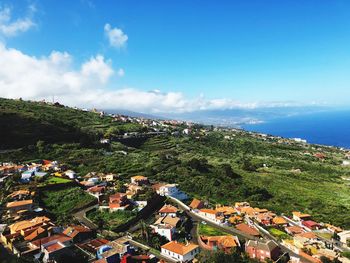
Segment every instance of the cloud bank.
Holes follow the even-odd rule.
[[[112,61],[105,58],[101,55],[93,56],[77,68],[73,68],[73,57],[67,52],[52,51],[48,56],[38,57],[28,55],[16,49],[7,47],[0,42],[0,65],[6,65],[6,67],[0,67],[0,97],[40,100],[45,99],[51,101],[53,96],[60,102],[69,106],[88,107],[96,107],[102,109],[124,109],[152,113],[177,113],[201,110],[226,109],[238,108],[251,109],[261,107],[288,106],[288,104],[276,102],[272,104],[250,103],[243,103],[230,99],[215,99],[207,100],[202,95],[195,98],[186,98],[184,94],[180,92],[145,91],[133,88],[111,89],[111,76],[124,76],[124,69],[115,71],[112,66]]]

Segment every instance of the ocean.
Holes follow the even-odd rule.
[[[350,111],[333,111],[331,112],[323,112],[280,118],[267,121],[262,123],[242,125],[245,130],[258,132],[288,138],[300,138],[305,139],[309,143],[321,144],[325,145],[341,147],[350,149]]]

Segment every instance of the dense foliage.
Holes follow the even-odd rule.
[[[12,148],[21,147],[33,144],[40,140],[51,143],[54,142],[78,142],[84,145],[91,145],[97,139],[103,136],[107,136],[118,135],[130,131],[140,131],[144,128],[141,125],[130,123],[123,124],[115,122],[109,117],[102,118],[98,113],[90,112],[86,112],[81,110],[65,107],[59,104],[54,105],[50,105],[43,103],[37,103],[18,100],[11,100],[0,98],[0,125],[1,129],[0,144],[0,148]]]
[[[94,197],[88,194],[78,187],[70,187],[63,190],[54,190],[46,191],[42,192],[42,198],[43,203],[50,213],[51,213],[56,217],[58,222],[67,222],[67,219],[71,217],[72,212],[76,211],[94,201],[96,201]]]
[[[105,229],[112,230],[117,227],[125,223],[130,220],[136,216],[136,212],[130,211],[123,211],[109,212],[109,210],[93,210],[93,211],[88,212],[87,217],[97,225],[98,225],[100,229]]]

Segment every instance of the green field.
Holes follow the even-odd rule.
[[[96,200],[94,197],[86,193],[78,187],[70,187],[63,190],[47,190],[41,193],[41,199],[44,205],[48,210],[51,213],[60,221],[68,223],[70,219],[71,221],[72,212],[76,211]]]
[[[290,236],[286,233],[278,229],[274,228],[269,228],[268,231],[275,237],[279,239],[291,239],[291,236]]]
[[[38,184],[38,186],[43,186],[59,184],[63,184],[72,182],[71,180],[64,178],[53,176],[48,177],[43,183]]]
[[[202,235],[207,236],[215,236],[228,235],[228,233],[221,231],[207,224],[199,223],[198,224],[198,233],[201,237]]]
[[[97,225],[101,228],[111,230],[123,224],[132,219],[136,216],[136,212],[130,211],[123,211],[109,212],[109,210],[93,210],[88,212],[87,217]]]

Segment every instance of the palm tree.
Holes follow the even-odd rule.
[[[161,246],[161,243],[159,237],[155,236],[152,238],[152,245],[155,249],[159,250]]]
[[[142,238],[146,239],[147,244],[149,240],[148,226],[145,222],[144,220],[140,220],[139,224],[140,226]]]

